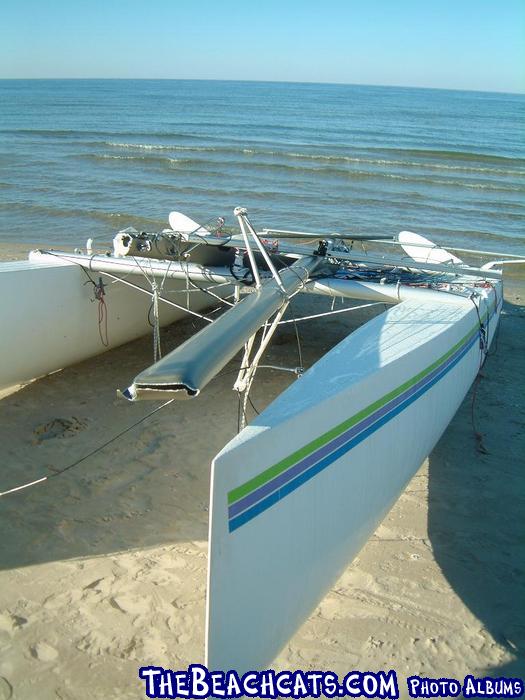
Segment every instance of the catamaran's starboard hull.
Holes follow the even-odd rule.
[[[107,314],[107,346],[102,342],[99,329],[105,342],[105,319],[99,320],[99,302],[95,302],[93,286],[80,265],[35,254],[33,261],[19,261],[0,264],[0,296],[3,300],[0,322],[0,390],[28,381],[96,355],[148,333],[152,330],[148,315],[151,305],[151,296],[120,283],[101,272],[90,271],[90,276],[97,284],[101,278],[105,285],[105,310]],[[172,292],[186,288],[186,279],[166,279],[163,295],[182,305],[186,304],[186,295]],[[161,326],[185,316],[185,311],[160,303],[159,310]],[[198,310],[210,305],[210,297],[200,292],[191,292],[191,309]],[[133,275],[132,282],[149,292],[151,288],[144,277]],[[88,268],[89,257],[83,256]]]
[[[500,282],[490,288],[481,288],[477,311],[472,300],[459,298],[457,305],[404,301],[354,332],[320,360],[223,449],[213,462],[207,619],[207,663],[209,668],[246,670],[267,667],[373,532],[438,440],[464,398],[479,369],[484,353],[479,341],[491,341],[498,322],[502,295]]]

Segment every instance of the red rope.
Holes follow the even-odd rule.
[[[98,325],[99,335],[102,343],[105,347],[109,347],[108,328],[108,317],[107,306],[104,297],[105,295],[103,286],[102,284],[95,287],[95,298],[99,300],[98,311]]]

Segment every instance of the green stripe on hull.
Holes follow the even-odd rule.
[[[479,332],[479,324],[476,324],[468,333],[442,356],[416,375],[398,387],[333,428],[299,449],[274,465],[228,493],[228,505],[231,505],[277,476],[294,464],[307,456],[362,420],[405,391],[422,379],[450,357],[459,347],[469,341],[475,333]],[[482,324],[487,319],[488,311],[481,318]]]

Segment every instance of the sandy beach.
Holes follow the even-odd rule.
[[[0,700],[136,698],[146,697],[138,666],[153,664],[177,670],[203,660],[207,546],[209,467],[212,457],[237,431],[237,397],[231,389],[234,372],[223,372],[198,399],[166,407],[70,470],[32,488],[0,499]],[[405,678],[415,674],[438,677],[525,676],[525,549],[523,540],[525,436],[525,272],[506,277],[506,297],[498,338],[483,369],[474,400],[471,391],[445,433],[381,526],[274,663],[277,669],[322,669],[344,675],[348,670],[397,670],[402,698],[407,697]],[[152,339],[144,338],[30,384],[0,401],[0,491],[60,471],[148,414],[157,404],[130,404],[116,399],[116,389],[125,387],[137,372],[151,363]],[[365,311],[301,325],[304,364],[308,366],[367,317]],[[253,403],[260,409],[283,390],[292,375],[266,370],[253,387]],[[286,326],[268,352],[269,364],[297,365],[295,332]],[[186,320],[163,331],[163,348],[170,349],[194,332],[193,320]],[[15,259],[30,247],[12,244],[0,248],[0,259]],[[319,308],[318,299],[300,300],[301,310]]]

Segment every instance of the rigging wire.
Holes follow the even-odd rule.
[[[189,259],[186,262],[186,278],[187,286],[191,285],[196,290],[208,295],[218,300],[228,306],[233,307],[235,304],[216,294],[209,289],[199,286],[195,281],[191,279],[189,272]],[[222,286],[230,283],[222,283],[217,285],[214,285],[214,287]],[[187,302],[189,305],[189,296]],[[192,290],[188,290],[188,292]]]
[[[299,367],[304,368],[300,335],[297,323],[297,319],[296,319],[294,314],[294,316],[291,320],[293,323],[296,338],[297,346]],[[293,311],[292,307],[290,302],[290,309]]]
[[[279,325],[284,325],[292,323],[296,323],[301,321],[314,319],[353,311],[378,305],[383,305],[383,302],[373,302],[371,303],[365,304],[357,306],[347,307],[340,309],[333,309],[327,312],[323,312],[316,314],[284,320],[279,322]],[[385,309],[388,307],[385,304]],[[335,296],[333,300],[335,303]]]
[[[173,398],[168,400],[148,413],[144,416],[109,439],[82,457],[63,468],[43,477],[7,490],[0,493],[1,497],[14,493],[59,476],[72,469],[104,449],[121,437],[170,404],[176,399]]]
[[[126,279],[129,275],[129,273],[123,277],[119,277],[105,270],[100,272],[101,275],[104,275],[112,279],[116,283],[120,282],[135,289],[140,292],[147,294],[151,296],[151,293],[142,287]],[[174,302],[162,296],[159,296],[159,300],[191,315],[211,323],[213,319]],[[87,275],[91,283],[96,284],[89,275],[83,265],[79,262],[75,260],[71,260],[67,255],[61,255],[54,251],[44,251],[45,253],[67,261],[76,265],[82,269]],[[144,272],[144,275],[149,282],[148,277]],[[137,266],[143,271],[140,265]]]
[[[475,300],[474,293],[468,297],[472,302],[476,311],[479,325],[480,347],[480,357],[478,371],[474,380],[472,392],[471,405],[470,409],[471,423],[476,443],[476,449],[482,454],[486,455],[490,454],[483,442],[483,434],[478,430],[476,421],[475,408],[478,389],[483,377],[481,370],[489,354],[489,344],[490,340],[489,331],[489,325],[490,311],[487,312],[487,322],[485,327],[482,321],[478,305]],[[495,297],[495,311],[497,314],[499,303],[497,293],[493,286]],[[496,336],[499,331],[499,323],[496,330]],[[491,354],[496,354],[497,346]]]
[[[250,395],[248,395],[248,400],[252,408],[256,414],[256,415],[260,415],[260,411],[256,408]]]

